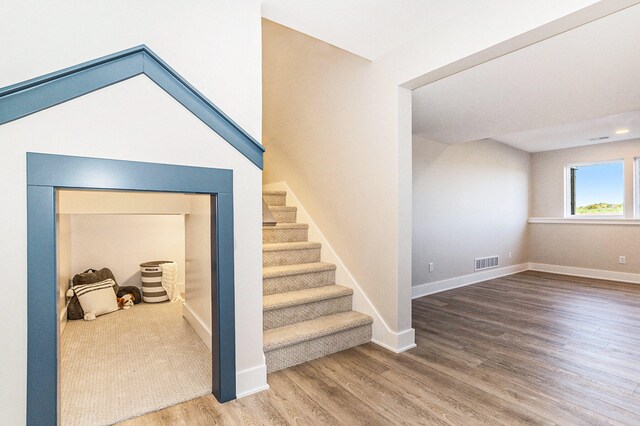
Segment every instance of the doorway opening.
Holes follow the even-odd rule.
[[[208,236],[209,250],[207,255],[209,264],[210,334],[204,333],[198,339],[211,341],[211,392],[221,403],[235,398],[235,329],[234,316],[232,171],[194,167],[27,153],[28,240],[28,389],[27,412],[28,422],[59,422],[61,413],[60,372],[58,361],[60,345],[60,291],[59,241],[57,233],[61,233],[58,205],[62,190],[84,190],[95,196],[100,191],[130,191],[152,193],[158,196],[162,193],[198,195],[210,209],[208,214],[203,211],[193,215],[210,224],[208,233],[197,232],[200,243]],[[123,337],[122,341],[110,342],[110,351],[119,345],[136,345]],[[189,226],[185,220],[185,238],[189,232]],[[142,303],[129,310],[132,314]],[[166,383],[170,389],[176,383]]]
[[[211,283],[213,266],[211,262],[211,219],[215,205],[211,196],[204,194],[58,189],[57,193],[56,232],[60,326],[59,332],[61,413],[61,424],[110,424],[211,393]]]

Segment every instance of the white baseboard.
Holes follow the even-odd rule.
[[[266,379],[267,375],[266,370],[266,363],[263,357],[263,364],[236,372],[236,397],[240,398],[262,391],[270,389]],[[211,351],[211,330],[205,324],[198,315],[194,313],[192,309],[185,303],[183,306],[183,315],[192,327],[196,333]]]
[[[210,329],[198,315],[193,312],[186,302],[183,305],[183,316],[192,327],[196,333],[205,344],[211,352],[212,349],[212,334]]]
[[[423,284],[412,287],[412,299],[413,299],[464,286],[529,270],[573,276],[614,281],[637,284],[640,284],[640,274],[584,268],[566,266],[549,264],[531,263],[525,263],[502,268],[499,268],[440,281]]]
[[[380,341],[372,337],[372,342],[386,349],[398,354],[408,350],[416,347],[415,338],[415,330],[411,328],[401,332],[397,333],[389,334],[384,337],[388,338],[384,341]],[[394,339],[391,345],[388,344],[390,338]]]
[[[264,185],[263,190],[279,190],[287,192],[287,204],[297,207],[298,221],[309,225],[309,239],[322,244],[322,261],[336,264],[336,281],[354,290],[353,299],[353,309],[373,317],[372,336],[372,342],[396,353],[402,352],[415,346],[415,332],[412,328],[398,332],[392,330],[380,314],[357,281],[350,272],[342,260],[337,254],[327,239],[286,182],[283,181]]]
[[[640,274],[614,271],[574,267],[558,265],[534,263],[529,263],[529,269],[536,271],[582,277],[607,280],[629,283],[640,284]]]
[[[412,299],[421,297],[436,293],[461,287],[492,279],[525,271],[530,269],[528,262],[515,265],[499,268],[492,269],[462,276],[434,282],[417,285],[412,287]]]
[[[60,325],[59,332],[61,336],[66,327],[67,323],[67,313],[68,303],[61,311],[59,319]]]
[[[269,389],[269,385],[267,383],[267,375],[266,362],[261,365],[250,368],[236,373],[236,396],[238,399],[256,393]]]

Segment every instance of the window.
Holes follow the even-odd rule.
[[[624,168],[622,160],[614,161],[588,164],[570,165],[566,167],[567,191],[566,216],[624,216]]]

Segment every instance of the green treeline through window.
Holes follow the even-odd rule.
[[[622,160],[614,162],[602,163],[571,167],[571,215],[624,215],[624,185],[623,164]]]

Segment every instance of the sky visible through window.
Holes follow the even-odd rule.
[[[576,176],[576,205],[578,214],[622,214],[622,208],[624,196],[623,167],[622,161],[613,163],[597,164],[577,167]],[[590,205],[591,209],[584,209]],[[596,205],[602,205],[597,208]]]

